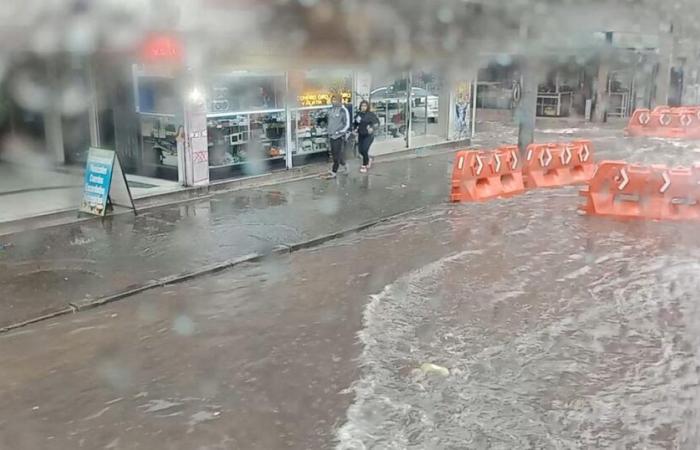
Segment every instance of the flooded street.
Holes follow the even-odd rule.
[[[364,314],[365,327],[361,333],[363,377],[353,386],[357,398],[339,435],[342,449],[385,448],[477,449],[655,448],[697,448],[694,424],[698,380],[697,365],[698,323],[698,242],[690,228],[672,228],[657,224],[621,223],[577,216],[570,206],[576,202],[574,195],[529,195],[524,199],[480,206],[480,221],[476,224],[464,210],[445,212],[445,222],[453,252],[399,278],[373,297]],[[419,369],[425,362],[448,368],[449,375]],[[508,207],[510,216],[498,214]]]
[[[0,335],[0,449],[109,449],[553,449],[603,448],[628,449],[698,449],[700,311],[698,307],[700,243],[696,224],[612,220],[579,215],[576,208],[583,203],[576,187],[533,191],[505,200],[456,205],[439,201],[379,225],[316,247],[263,258],[260,262],[144,292],[108,306],[42,322]],[[691,162],[697,154],[694,143],[622,140],[615,130],[576,130],[577,137],[593,137],[598,158]],[[496,128],[483,134],[481,145],[493,145],[509,136]],[[568,133],[540,133],[539,140],[568,138]]]
[[[31,0],[8,3],[0,15],[5,42],[0,54],[0,450],[700,450],[700,21],[700,0],[576,0],[287,0],[265,1],[181,0]]]

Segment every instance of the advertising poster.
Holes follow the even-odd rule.
[[[89,148],[85,171],[83,193],[79,211],[90,214],[101,216],[105,216],[110,204],[126,207],[136,212],[131,193],[129,188],[117,154],[111,150],[96,148]]]
[[[115,155],[113,151],[106,150],[95,148],[90,148],[87,160],[84,181],[83,196],[80,207],[81,212],[102,216],[105,216],[112,178]]]

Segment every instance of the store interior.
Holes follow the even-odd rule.
[[[258,174],[272,169],[285,167],[286,143],[286,112],[284,98],[286,91],[286,75],[282,73],[259,73],[243,71],[237,71],[232,73],[216,75],[209,82],[207,117],[207,131],[208,137],[210,180],[218,180],[240,176]]]
[[[600,61],[597,57],[586,58],[575,57],[550,59],[547,63],[538,85],[536,112],[538,117],[585,117],[587,100],[592,100],[596,94]],[[648,52],[625,50],[616,50],[615,57],[608,61],[608,73],[606,89],[608,97],[607,117],[627,118],[635,108],[650,107],[654,93],[653,87],[658,64],[654,55]],[[477,108],[501,110],[514,109],[517,102],[520,77],[520,71],[517,62],[510,61],[505,63],[492,62],[479,72],[477,98]],[[595,109],[595,101],[591,106]]]

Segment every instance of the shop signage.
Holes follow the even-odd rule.
[[[83,195],[79,211],[104,217],[110,205],[117,205],[131,208],[136,212],[128,185],[117,154],[111,150],[90,147],[87,159],[84,180]]]
[[[174,36],[159,34],[155,34],[148,37],[141,47],[141,56],[142,62],[151,63],[172,63],[181,64],[184,60],[184,53],[182,43]]]
[[[322,106],[331,105],[331,98],[334,94],[330,92],[325,92],[323,93],[311,93],[303,94],[298,96],[298,101],[300,106]],[[342,97],[344,103],[349,104],[352,100],[352,93],[347,91],[339,93]]]

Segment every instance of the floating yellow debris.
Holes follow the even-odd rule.
[[[431,373],[446,377],[450,375],[449,369],[445,367],[430,363],[423,363],[420,367],[421,371],[426,374],[431,374]]]

